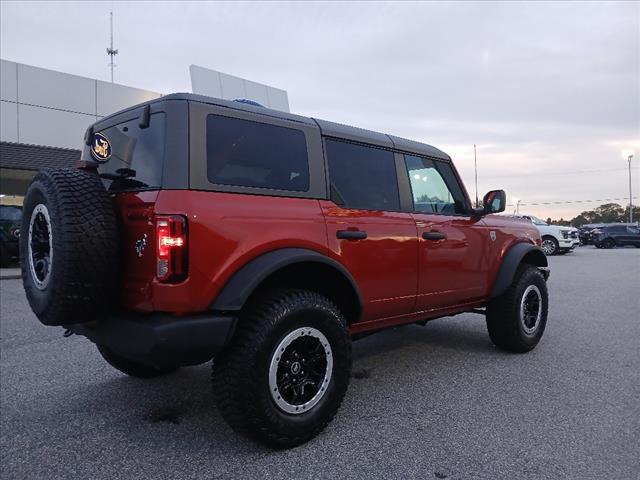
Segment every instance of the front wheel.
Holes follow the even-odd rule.
[[[247,435],[271,447],[289,448],[306,442],[321,432],[334,417],[347,390],[351,371],[351,341],[342,314],[330,300],[314,292],[301,290],[285,290],[273,293],[254,303],[241,317],[237,332],[227,351],[214,360],[213,373],[214,398],[222,415],[234,430]]]
[[[554,238],[550,236],[543,237],[541,247],[544,253],[548,256],[555,255],[559,249],[559,245],[558,241]]]
[[[520,353],[529,351],[537,345],[541,338],[546,326],[548,310],[548,292],[546,282],[541,272],[535,266],[524,264],[518,268],[512,284],[504,294],[490,302],[487,307],[486,320],[489,335],[493,343],[498,347],[504,350]]]

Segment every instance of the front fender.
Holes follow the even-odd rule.
[[[544,271],[545,279],[548,278],[549,273],[547,257],[538,246],[527,243],[518,243],[511,247],[504,256],[502,263],[492,290],[490,298],[495,298],[503,294],[509,287],[512,283],[516,272],[522,262],[529,263],[536,266]]]

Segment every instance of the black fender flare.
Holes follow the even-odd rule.
[[[301,248],[283,248],[265,253],[254,258],[234,273],[227,282],[213,302],[211,309],[219,311],[240,311],[248,298],[254,291],[268,276],[284,267],[297,263],[311,262],[325,264],[335,269],[346,278],[351,285],[357,297],[359,304],[359,311],[362,311],[363,302],[357,284],[346,268],[336,261],[327,256],[312,250]]]
[[[517,269],[527,255],[531,259],[531,263],[544,271],[545,279],[548,278],[548,262],[546,256],[540,247],[527,243],[517,243],[508,250],[504,257],[491,293],[490,298],[495,298],[503,294],[509,287],[512,283]]]

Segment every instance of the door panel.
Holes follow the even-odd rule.
[[[410,213],[405,213],[342,208],[331,201],[321,200],[320,204],[326,221],[330,256],[345,266],[355,279],[363,299],[363,310],[362,321],[371,320],[410,313],[414,307],[418,276],[418,241],[416,235],[416,224]]]
[[[418,233],[419,253],[419,279],[416,310],[421,311],[467,303],[483,297],[487,290],[490,248],[489,233],[484,224],[479,218],[468,216],[469,202],[451,164],[405,154],[406,172],[411,186],[413,213]]]
[[[420,311],[469,302],[483,297],[487,290],[490,259],[490,250],[489,233],[483,221],[465,217],[414,213],[414,217],[418,231],[419,255],[419,278],[416,310]],[[441,236],[433,233],[443,234],[445,238],[435,238]]]

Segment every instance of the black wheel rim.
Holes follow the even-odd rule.
[[[542,297],[540,291],[536,285],[529,285],[523,294],[520,307],[520,319],[525,333],[532,336],[536,331],[540,323],[542,311]]]
[[[30,272],[36,286],[40,289],[44,289],[49,282],[53,257],[51,224],[49,214],[47,208],[42,204],[38,204],[34,209],[31,216],[29,228],[28,249]]]
[[[272,397],[278,407],[287,413],[298,414],[308,411],[318,403],[325,393],[331,376],[333,362],[329,342],[321,332],[313,328],[298,328],[286,336],[280,343],[273,354],[269,372],[269,384]]]

